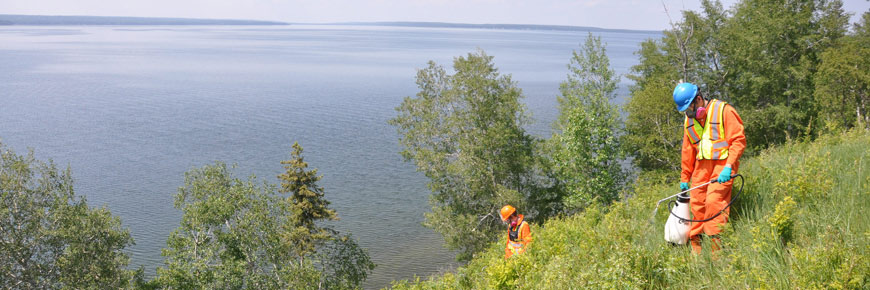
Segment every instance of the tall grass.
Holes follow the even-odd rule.
[[[534,243],[526,254],[504,261],[502,240],[454,272],[422,280],[393,282],[393,289],[579,289],[592,288],[653,289],[667,288],[688,289],[781,289],[798,288],[869,289],[870,282],[870,213],[865,212],[870,206],[870,133],[861,129],[838,135],[824,136],[813,142],[794,142],[764,151],[756,157],[743,161],[740,170],[746,181],[743,195],[733,206],[730,221],[722,232],[723,249],[713,254],[692,255],[687,247],[672,247],[663,240],[663,224],[667,217],[667,210],[661,210],[650,220],[656,201],[677,191],[676,185],[652,181],[638,181],[632,197],[607,207],[592,207],[573,216],[547,221],[543,226],[533,226]]]

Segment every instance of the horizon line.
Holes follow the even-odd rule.
[[[65,25],[74,26],[126,25],[166,25],[170,26],[209,25],[345,25],[376,26],[438,28],[503,29],[526,30],[589,31],[626,32],[651,32],[660,33],[664,30],[651,30],[616,28],[606,28],[590,26],[538,24],[502,23],[473,23],[426,21],[353,21],[331,22],[294,22],[263,20],[216,18],[157,17],[129,16],[104,16],[82,15],[41,15],[19,14],[0,14],[0,26],[30,25],[39,26],[61,26]],[[169,22],[159,23],[82,23],[52,23],[44,21],[40,22],[37,18],[74,18],[111,19],[118,21],[125,20],[170,20]],[[180,23],[187,20],[192,23]],[[24,23],[17,23],[24,19]]]

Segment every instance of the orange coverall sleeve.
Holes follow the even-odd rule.
[[[685,133],[685,128],[682,133],[683,139],[681,151],[681,182],[690,182],[690,179],[694,170],[695,163],[697,152],[697,150],[692,146],[688,136]],[[742,129],[742,123],[741,126]]]
[[[726,105],[723,111],[725,136],[729,137],[728,141],[729,145],[727,164],[731,164],[733,169],[738,166],[739,159],[742,155],[746,146],[746,138],[744,132],[743,121],[732,106]]]

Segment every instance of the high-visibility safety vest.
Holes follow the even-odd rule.
[[[520,230],[524,225],[528,226],[526,222],[522,221],[518,226],[513,229],[508,231],[509,236],[508,237],[508,241],[509,247],[513,254],[516,255],[524,252],[525,250],[523,240],[519,238],[519,234]]]
[[[727,159],[728,155],[729,144],[725,135],[723,120],[724,120],[724,110],[726,102],[715,99],[711,99],[709,106],[710,109],[703,128],[696,119],[692,118],[690,123],[690,118],[686,117],[685,123],[685,133],[693,146],[698,150],[696,158],[699,160],[723,160]]]

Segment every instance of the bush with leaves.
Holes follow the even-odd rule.
[[[814,0],[789,1],[785,0],[743,0],[734,5],[732,13],[722,28],[720,52],[724,55],[722,65],[728,73],[725,78],[726,90],[732,104],[738,107],[745,124],[748,148],[758,149],[783,142],[790,138],[805,136],[813,137],[817,128],[813,123],[818,120],[814,97],[815,80],[819,67],[821,54],[845,34],[849,18],[843,10],[841,1]]]
[[[258,180],[253,175],[246,180],[235,178],[226,164],[220,162],[189,171],[185,175],[185,183],[176,196],[176,207],[183,211],[181,226],[170,235],[163,253],[166,258],[166,268],[159,268],[155,284],[162,288],[254,289],[357,289],[374,266],[367,254],[348,236],[344,236],[329,228],[318,226],[314,222],[324,219],[336,219],[335,212],[327,208],[328,202],[323,197],[323,190],[315,183],[320,179],[315,170],[306,170],[308,164],[303,161],[301,146],[295,143],[291,161],[285,161],[287,172],[280,176],[284,183],[280,192],[292,194],[288,196],[279,195],[275,186]]]
[[[870,127],[870,12],[864,12],[862,22],[855,25],[855,32],[837,41],[835,45],[824,51],[820,57],[820,63],[815,81],[815,101],[820,114],[820,118],[832,125],[833,128],[843,128],[847,129],[857,125],[866,127]]]
[[[505,230],[497,212],[504,204],[512,204],[531,219],[537,216],[535,208],[545,203],[536,200],[541,195],[534,152],[539,143],[522,128],[530,121],[520,100],[523,94],[509,75],[501,75],[493,62],[493,58],[481,51],[453,59],[454,74],[448,74],[444,67],[430,61],[428,67],[417,72],[417,84],[420,90],[414,98],[407,97],[397,109],[399,115],[388,122],[397,127],[403,149],[400,154],[407,160],[415,163],[418,171],[423,172],[431,181],[427,184],[433,193],[430,197],[432,212],[426,214],[425,225],[440,233],[444,238],[449,248],[459,251],[459,260],[469,259]]]
[[[561,95],[558,99],[560,113],[559,118],[554,125],[559,132],[551,138],[549,143],[553,151],[552,156],[558,178],[567,188],[566,207],[574,209],[584,208],[595,201],[606,203],[616,200],[624,182],[625,174],[619,164],[622,156],[619,140],[621,125],[617,107],[611,103],[619,78],[613,72],[600,37],[595,37],[590,33],[579,52],[574,50],[569,66],[568,78],[560,86]]]
[[[44,162],[35,159],[32,151],[25,155],[19,155],[0,143],[0,289],[106,289],[131,288],[142,281],[142,270],[136,271],[126,270],[130,259],[123,250],[134,243],[128,229],[121,228],[121,221],[106,208],[93,209],[88,206],[85,198],[75,194],[70,168],[60,172],[52,161]]]

